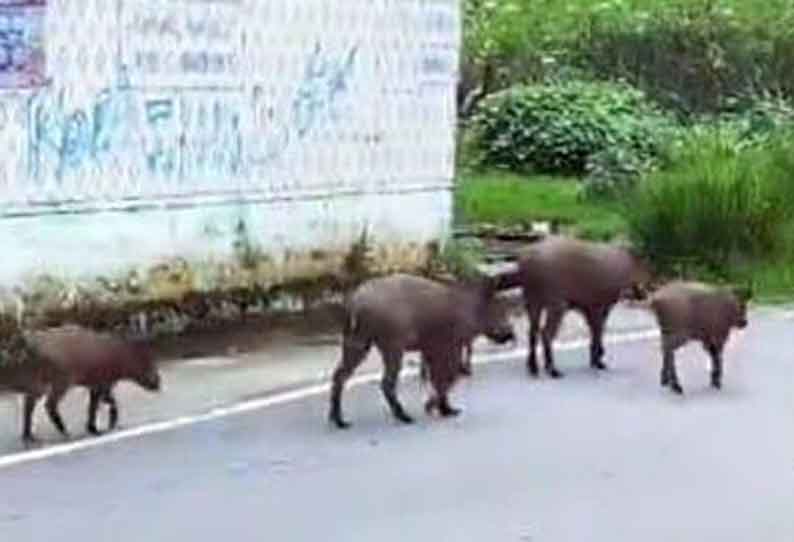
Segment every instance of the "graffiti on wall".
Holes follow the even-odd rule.
[[[46,59],[43,33],[46,8],[46,0],[0,0],[0,88],[15,88],[36,86],[42,84],[45,78]]]
[[[302,78],[289,100],[289,105],[285,108],[288,117],[278,122],[275,113],[275,109],[268,101],[261,86],[255,86],[252,95],[252,104],[255,121],[255,133],[261,137],[260,144],[253,144],[250,153],[252,164],[261,165],[274,161],[284,154],[291,144],[298,142],[323,125],[339,123],[340,116],[336,107],[339,101],[349,90],[359,48],[358,44],[351,45],[339,54],[335,54],[324,51],[321,44],[317,43],[306,61]]]
[[[241,62],[244,37],[241,10],[241,0],[179,0],[166,2],[147,0],[123,0],[120,13],[121,39],[121,63],[128,66],[131,85],[138,87],[239,87],[242,81]]]
[[[94,10],[111,4],[111,11],[92,19],[93,36],[70,41],[68,34],[87,12],[65,7],[78,4],[50,0],[48,16],[58,21],[48,24],[51,80],[30,89],[0,97],[0,105],[14,103],[15,117],[28,122],[18,135],[20,149],[1,170],[17,171],[0,200],[42,195],[47,201],[90,200],[101,194],[91,187],[102,186],[102,198],[130,198],[237,192],[244,190],[332,190],[342,186],[447,179],[454,154],[454,82],[457,75],[458,1],[396,2],[385,0],[340,5],[338,9],[326,0],[274,0],[264,3],[241,0],[112,0],[85,4]]]
[[[200,179],[206,176],[226,176],[239,174],[241,168],[242,140],[239,130],[240,107],[222,95],[208,95],[204,93],[152,94],[133,89],[122,79],[117,85],[99,91],[88,107],[69,109],[63,90],[46,87],[35,93],[28,102],[29,140],[28,170],[30,177],[40,182],[52,178],[60,182],[71,176],[105,174],[113,173],[136,178],[144,175],[154,180]],[[137,187],[146,193],[146,187]]]
[[[239,92],[208,92],[190,89],[156,93],[131,86],[124,67],[114,85],[98,92],[88,107],[69,109],[63,88],[45,87],[33,94],[28,103],[29,141],[28,171],[30,176],[40,182],[52,178],[59,182],[72,175],[119,173],[136,176],[143,174],[162,180],[201,182],[211,178],[214,182],[244,174],[244,140],[241,128],[242,117],[251,103],[257,108],[262,95],[261,87],[254,87],[251,101],[246,103]],[[339,59],[325,53],[318,43],[307,59],[304,75],[290,98],[288,121],[280,125],[265,121],[261,126],[261,147],[252,142],[251,160],[260,164],[276,159],[294,142],[304,138],[324,123],[338,121],[333,105],[348,88],[358,46],[347,48]],[[136,190],[147,192],[145,187]]]

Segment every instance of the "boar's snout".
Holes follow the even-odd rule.
[[[502,298],[491,299],[484,312],[480,317],[480,330],[488,339],[498,344],[504,344],[511,341],[515,341],[515,332],[510,317],[509,306],[506,300]]]
[[[748,323],[747,317],[746,316],[742,316],[738,318],[738,320],[735,326],[739,329],[743,329],[747,327]]]

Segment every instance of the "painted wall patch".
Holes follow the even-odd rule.
[[[44,43],[44,20],[47,6],[45,0],[0,0],[0,89],[26,88],[41,85],[45,82],[46,58]]]

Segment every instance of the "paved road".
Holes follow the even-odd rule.
[[[681,351],[680,375],[688,395],[674,398],[657,387],[658,344],[654,341],[609,347],[610,373],[596,376],[585,369],[584,351],[561,353],[558,364],[569,373],[564,381],[528,381],[519,360],[476,368],[475,378],[459,388],[455,400],[466,412],[453,422],[420,417],[416,426],[397,426],[388,419],[376,385],[362,385],[347,394],[346,413],[355,426],[348,432],[333,432],[325,423],[325,395],[0,470],[0,540],[27,541],[253,541],[272,540],[409,541],[566,541],[789,542],[794,539],[794,358],[790,345],[792,321],[763,317],[732,343],[726,355],[725,389],[719,393],[708,390],[705,360],[696,346]],[[420,385],[411,379],[400,387],[407,409],[419,415]]]
[[[124,381],[115,390],[121,409],[120,426],[133,427],[192,414],[277,390],[308,384],[327,383],[340,354],[338,333],[305,335],[287,332],[281,333],[265,330],[267,338],[266,348],[244,354],[234,353],[221,357],[195,359],[190,361],[165,364],[162,368],[164,387],[163,393],[152,395]],[[23,447],[19,437],[22,412],[21,397],[0,393],[0,456],[20,451]],[[76,388],[69,392],[61,404],[61,413],[75,438],[83,438],[88,396],[87,390]],[[638,331],[653,326],[653,320],[645,311],[619,306],[610,315],[608,333],[615,334]],[[559,339],[564,342],[579,339],[587,333],[585,322],[576,313],[570,313],[563,323]],[[60,443],[61,438],[47,418],[42,404],[36,409],[35,430],[37,435],[49,443]],[[475,351],[483,354],[504,352],[508,347],[495,345],[482,338],[475,343]],[[359,372],[380,371],[380,360],[373,352]],[[526,346],[526,319],[521,317],[514,320],[521,345]],[[417,355],[406,356],[406,364],[417,361]]]

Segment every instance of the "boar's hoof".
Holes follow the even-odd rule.
[[[336,415],[329,416],[329,421],[339,429],[347,429],[351,427],[351,424],[343,419],[340,415]]]
[[[681,383],[675,382],[674,382],[670,384],[670,389],[675,393],[679,395],[683,395],[683,389],[680,384]]]
[[[539,370],[536,364],[527,363],[527,371],[529,375],[530,376],[536,378],[539,376]]]
[[[396,419],[404,424],[412,424],[414,423],[414,419],[410,416],[408,415],[404,412],[399,412],[401,413],[395,413],[395,417]]]
[[[472,375],[472,371],[471,367],[467,365],[463,365],[460,369],[460,374],[465,377],[469,377]]]
[[[555,367],[550,367],[546,369],[546,371],[549,376],[554,379],[559,379],[563,377],[564,375]]]
[[[718,390],[720,390],[722,386],[720,380],[716,380],[712,379],[711,384],[712,387]]]
[[[455,417],[461,414],[461,409],[455,408],[442,402],[439,406],[439,412],[441,416],[446,418],[451,417]]]
[[[601,360],[591,363],[591,367],[597,370],[603,371],[608,369],[607,365],[605,365]]]
[[[39,439],[32,434],[26,434],[22,436],[22,441],[25,446],[34,446],[39,444],[40,443]]]
[[[94,425],[87,425],[86,429],[89,434],[95,436],[97,436],[101,434],[101,433],[98,428]]]
[[[425,412],[427,415],[431,415],[436,408],[438,407],[438,403],[437,398],[433,397],[431,397],[425,402],[424,407]]]

